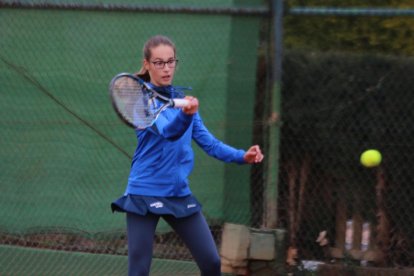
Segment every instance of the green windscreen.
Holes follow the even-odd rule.
[[[66,250],[78,253],[98,253],[103,255],[84,257],[85,266],[89,257],[101,264],[121,261],[126,270],[126,243],[124,214],[111,214],[110,203],[124,193],[132,156],[137,143],[134,131],[121,122],[113,110],[109,98],[108,86],[112,77],[121,72],[137,72],[141,65],[143,44],[150,37],[157,34],[169,36],[176,44],[179,62],[174,83],[181,86],[192,86],[190,93],[200,99],[200,113],[208,129],[218,138],[238,148],[247,148],[252,142],[252,130],[257,47],[259,36],[259,23],[262,17],[218,12],[175,12],[110,9],[110,2],[57,1],[54,5],[63,4],[63,8],[51,7],[39,1],[23,1],[15,5],[0,5],[0,122],[1,128],[0,151],[0,250],[1,259],[36,258],[37,266],[59,266],[65,272],[63,259],[76,265],[77,255],[52,250]],[[191,189],[202,204],[204,213],[214,232],[226,221],[234,221],[248,224],[250,219],[249,187],[250,166],[227,165],[208,156],[195,145],[195,168],[190,180]],[[190,254],[165,223],[161,222],[158,227],[154,253],[156,258],[186,261],[192,260]],[[234,8],[232,2],[212,1],[202,2],[186,1],[178,5],[193,8],[223,7]],[[6,274],[18,268],[11,263],[1,268],[0,274]],[[233,109],[229,101],[235,101],[235,94],[243,109]],[[227,192],[237,185],[241,185],[232,198],[226,198]],[[84,275],[104,275],[97,270],[105,268],[96,265],[97,272],[92,269]],[[75,9],[74,7],[97,4],[97,8]],[[236,59],[246,65],[236,68],[231,66]],[[158,6],[169,7],[164,1],[159,1]],[[130,6],[135,1],[115,4]],[[49,274],[60,275],[54,267]],[[234,78],[236,74],[243,77],[243,81]],[[20,249],[9,249],[15,246],[25,247]],[[19,274],[31,273],[27,269]],[[156,3],[149,1],[142,6]],[[234,123],[238,115],[240,120]]]

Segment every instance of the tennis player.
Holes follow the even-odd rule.
[[[193,168],[194,159],[191,145],[192,139],[209,155],[225,162],[231,162],[241,164],[249,164],[261,162],[263,158],[259,145],[255,145],[246,150],[236,149],[216,139],[205,126],[198,112],[199,103],[197,98],[186,96],[190,103],[187,107],[181,109],[169,108],[162,112],[152,127],[136,131],[138,144],[134,154],[125,194],[111,204],[112,210],[126,213],[128,246],[128,272],[130,276],[144,276],[149,275],[153,251],[153,241],[157,224],[160,218],[164,219],[182,239],[189,249],[199,268],[202,275],[210,276],[221,275],[220,257],[207,222],[201,211],[201,205],[190,191],[188,178]],[[173,79],[177,62],[175,44],[167,37],[158,35],[149,39],[143,47],[143,66],[137,74],[145,80],[150,82],[157,91],[172,98],[183,98],[184,94],[179,88],[172,86]]]

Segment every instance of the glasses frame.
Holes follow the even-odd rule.
[[[153,65],[155,69],[157,69],[161,70],[165,68],[165,66],[166,66],[171,69],[176,67],[178,63],[179,60],[177,59],[172,59],[174,60],[162,61],[163,60],[155,61],[150,61]],[[162,62],[162,66],[160,68],[158,64],[158,63],[161,64]],[[170,64],[170,62],[175,62],[172,64]]]

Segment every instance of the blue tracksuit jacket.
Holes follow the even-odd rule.
[[[209,155],[225,162],[233,162],[241,164],[245,163],[243,158],[245,151],[234,148],[216,139],[208,130],[203,123],[199,114],[187,115],[179,109],[167,108],[160,115],[152,127],[142,130],[136,130],[138,144],[133,157],[131,169],[125,194],[144,195],[144,196],[179,197],[191,194],[188,178],[193,168],[194,160],[193,151],[191,145],[192,139]]]

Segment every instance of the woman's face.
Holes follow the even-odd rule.
[[[144,67],[149,73],[151,79],[151,83],[157,86],[167,86],[172,84],[173,79],[175,71],[176,62],[174,49],[171,46],[162,44],[158,46],[151,49],[151,56],[150,60],[144,59]]]

